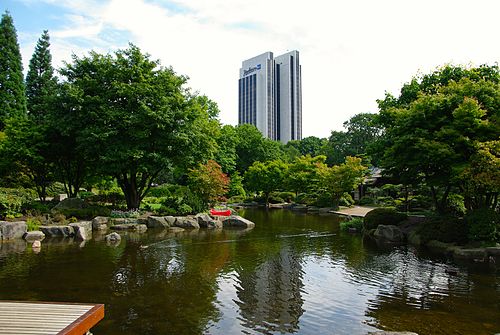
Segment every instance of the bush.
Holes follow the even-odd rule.
[[[28,217],[26,221],[27,227],[27,231],[34,231],[38,230],[40,225],[42,225],[42,221],[39,218],[35,217]]]
[[[167,184],[163,184],[155,187],[150,188],[148,195],[150,197],[155,197],[159,198],[164,197],[168,197],[172,195],[170,188],[172,188],[173,187]]]
[[[273,195],[270,195],[269,199],[269,203],[273,204],[277,204],[282,203],[284,202],[283,198],[280,197],[276,195],[272,194]]]
[[[346,221],[341,222],[339,226],[340,226],[340,230],[344,231],[348,231],[350,227],[351,228],[355,228],[358,231],[362,231],[363,229],[363,219],[361,218],[353,218],[352,220]]]
[[[447,208],[450,213],[451,214],[455,216],[464,216],[466,212],[466,210],[464,202],[464,198],[461,194],[450,193],[447,199]]]
[[[59,209],[55,212],[65,215],[67,217],[75,217],[79,219],[84,219],[88,220],[92,219],[97,216],[110,216],[111,210],[108,208],[100,206],[91,206],[84,208],[69,208]]]
[[[229,198],[227,202],[230,203],[241,203],[245,201],[245,198],[242,196],[234,196],[230,198]]]
[[[340,199],[339,202],[339,206],[344,206],[349,207],[353,205],[354,205],[355,202],[352,197],[349,193],[344,193]]]
[[[367,213],[364,219],[364,229],[367,230],[376,229],[380,224],[389,225],[397,225],[403,221],[407,218],[407,214],[400,213],[393,209],[387,208],[377,208]]]
[[[82,191],[78,193],[78,197],[84,200],[88,198],[90,198],[95,195],[94,193],[86,191]]]
[[[486,209],[479,209],[472,211],[466,215],[465,220],[468,227],[468,238],[472,241],[497,242],[500,242],[500,214],[491,209],[484,208]]]
[[[382,197],[377,197],[376,202],[377,203],[382,206],[395,206],[395,201],[392,197],[388,196],[380,196]]]
[[[376,201],[374,198],[366,196],[364,196],[358,201],[359,205],[373,205],[377,202]]]
[[[0,216],[11,217],[15,217],[22,212],[22,209],[30,203],[34,201],[36,197],[36,193],[32,190],[20,188],[15,189],[11,188],[0,188]]]
[[[36,200],[26,204],[23,209],[32,215],[38,215],[45,214],[50,212],[50,208],[53,207],[46,203],[42,203]]]
[[[281,198],[285,201],[287,202],[291,202],[295,200],[295,193],[291,192],[280,192],[276,195]]]
[[[431,240],[436,240],[447,243],[456,243],[463,244],[467,242],[468,228],[464,220],[450,216],[445,216],[443,217],[435,217],[420,224],[418,228],[418,233],[421,237],[421,241],[425,243]]]
[[[161,203],[160,211],[166,211],[168,208],[175,211],[174,215],[175,214],[188,214],[204,212],[207,208],[207,206],[202,199],[193,193],[188,187],[176,185],[175,188],[171,188],[172,196],[164,197]]]

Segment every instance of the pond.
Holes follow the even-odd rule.
[[[241,215],[257,223],[253,230],[194,231],[174,234],[159,231],[126,235],[119,246],[111,247],[97,237],[83,245],[69,240],[43,241],[41,253],[36,254],[23,243],[0,243],[0,299],[105,303],[106,317],[93,330],[94,334],[337,334],[362,334],[379,329],[413,331],[421,334],[500,334],[500,264],[460,264],[408,247],[379,248],[360,236],[340,232],[336,216],[305,215],[283,210],[245,210]]]

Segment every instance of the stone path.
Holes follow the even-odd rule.
[[[331,212],[335,214],[342,215],[356,217],[363,217],[369,212],[376,208],[372,207],[354,206],[355,207],[345,208],[340,209],[336,211]]]

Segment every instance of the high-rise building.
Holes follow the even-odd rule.
[[[272,52],[267,52],[242,62],[238,89],[239,97],[238,120],[239,124],[249,123],[255,125],[265,137],[286,143],[290,140],[302,140],[302,92],[301,69],[298,51],[292,51],[274,58]]]

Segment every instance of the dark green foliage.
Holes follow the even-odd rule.
[[[202,212],[208,209],[206,203],[199,197],[191,191],[188,187],[176,185],[172,187],[170,196],[165,197],[161,204],[159,212],[165,214],[178,214],[182,215],[187,214],[193,214]]]
[[[482,209],[478,209],[470,212],[466,214],[465,220],[469,229],[468,236],[471,241],[498,242],[500,242],[500,215],[499,213],[487,208]]]
[[[340,222],[339,226],[341,231],[347,231],[351,228],[355,228],[358,232],[361,232],[363,229],[363,219],[361,218],[353,218],[352,220],[344,221]]]
[[[420,224],[417,231],[420,236],[423,243],[425,243],[431,240],[436,240],[447,243],[454,243],[463,244],[467,242],[468,228],[465,220],[450,216],[439,216],[431,219]]]
[[[25,89],[23,77],[23,72],[21,56],[17,39],[17,35],[11,15],[6,11],[2,16],[0,23],[0,131],[4,128],[7,119],[13,117],[23,117],[26,113],[26,104]]]
[[[353,205],[354,205],[355,202],[351,195],[349,193],[345,192],[342,196],[339,201],[339,206],[342,206],[349,207]]]
[[[38,41],[34,52],[29,64],[29,68],[26,79],[26,92],[28,112],[30,116],[39,122],[43,120],[48,114],[50,110],[54,106],[57,87],[57,81],[54,75],[54,70],[52,66],[52,57],[49,49],[50,45],[48,32],[46,29]]]
[[[148,194],[148,196],[153,197],[166,197],[171,195],[171,191],[172,185],[164,184],[162,185],[161,185],[154,187],[151,188]]]
[[[24,208],[34,201],[36,194],[32,190],[20,188],[13,189],[9,188],[0,188],[0,217],[12,216],[13,215],[20,214]]]
[[[291,192],[279,192],[278,194],[277,192],[277,196],[281,198],[286,202],[291,202],[295,200],[295,193]]]
[[[376,199],[373,198],[368,196],[364,196],[358,201],[359,205],[363,206],[368,205],[374,205],[376,203]]]
[[[447,201],[448,203],[447,205],[449,213],[455,216],[459,216],[460,217],[465,215],[466,211],[465,205],[464,202],[464,198],[461,194],[451,193],[448,197]]]
[[[111,212],[111,209],[101,206],[92,205],[84,208],[68,208],[58,209],[57,211],[53,211],[53,213],[63,214],[66,217],[75,217],[79,219],[91,220],[97,216],[110,216]]]
[[[378,225],[382,224],[383,225],[398,225],[407,218],[407,214],[400,213],[393,209],[387,208],[377,208],[369,212],[368,212],[364,218],[364,229],[367,230],[376,229]]]

